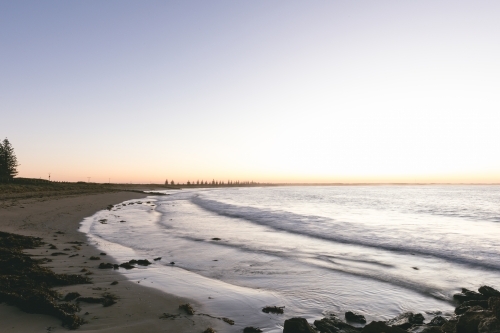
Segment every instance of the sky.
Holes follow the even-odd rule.
[[[230,180],[269,182],[448,182],[500,183],[500,2],[496,1],[94,1],[18,1],[0,1],[0,137],[10,139],[20,163],[19,176],[57,180],[105,182],[160,183],[165,181]]]

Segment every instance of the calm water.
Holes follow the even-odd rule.
[[[248,325],[259,326],[270,332],[278,332],[285,318],[300,315],[312,320],[331,312],[341,315],[350,309],[364,314],[368,320],[390,318],[404,311],[420,312],[429,317],[434,312],[452,313],[451,296],[462,287],[475,288],[482,284],[500,287],[500,186],[342,186],[338,187],[288,187],[213,189],[170,191],[168,196],[154,196],[141,200],[132,200],[110,211],[101,211],[84,221],[82,228],[97,245],[119,260],[162,257],[154,266],[127,272],[128,278],[171,293],[189,296],[205,304],[207,312],[233,318],[238,325],[221,329],[235,332]],[[265,305],[286,305],[285,316],[265,315],[259,311]],[[106,224],[99,223],[99,219],[107,219]]]

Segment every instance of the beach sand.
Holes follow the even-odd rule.
[[[102,252],[88,244],[86,235],[77,231],[82,220],[109,205],[132,199],[145,198],[145,194],[130,192],[111,192],[94,194],[54,196],[43,199],[35,198],[4,202],[0,205],[0,231],[30,236],[41,237],[46,244],[39,248],[24,251],[34,258],[48,257],[54,261],[43,265],[57,273],[82,274],[81,270],[85,268],[90,271],[93,284],[76,285],[54,288],[64,295],[69,292],[77,292],[84,296],[100,297],[105,291],[118,296],[117,304],[104,308],[101,304],[80,303],[82,310],[76,314],[87,321],[77,331],[86,332],[202,332],[208,327],[213,327],[216,331],[224,322],[204,316],[189,316],[178,309],[180,304],[191,303],[195,309],[203,310],[203,306],[194,301],[163,293],[155,289],[144,287],[134,281],[129,281],[117,271],[108,269],[96,269],[100,262],[116,262],[111,258],[99,254]],[[57,318],[46,315],[25,313],[13,306],[0,304],[1,332],[53,332],[68,331]],[[51,256],[52,252],[60,251],[71,247],[70,255],[79,254],[71,258],[67,255]],[[173,319],[159,319],[162,313],[181,314]],[[83,242],[79,250],[73,248],[69,242]],[[58,250],[50,250],[48,244],[54,244]],[[101,260],[88,260],[92,256],[100,256]],[[114,281],[118,281],[118,285],[110,285]]]

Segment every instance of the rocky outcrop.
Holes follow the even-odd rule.
[[[446,319],[441,316],[436,316],[427,324],[430,326],[443,326],[447,321]]]
[[[403,329],[407,329],[413,326],[414,325],[419,325],[423,324],[424,320],[424,318],[422,314],[414,314],[411,312],[406,312],[386,322],[388,326],[397,327]]]
[[[465,288],[462,288],[462,292],[453,295],[453,298],[460,302],[470,301],[475,300],[486,300],[489,298],[488,297],[480,293],[469,290]]]
[[[489,299],[488,306],[490,310],[491,310],[498,320],[500,320],[500,297],[492,297]]]
[[[305,318],[295,317],[296,318],[291,318],[287,320],[285,320],[284,325],[283,333],[317,333],[309,324]]]
[[[303,318],[292,318],[285,321],[283,333],[311,333],[315,332],[326,333],[500,333],[500,292],[490,286],[481,286],[477,292],[463,288],[461,294],[455,294],[454,299],[458,300],[461,304],[455,308],[455,314],[450,318],[445,318],[441,316],[436,316],[428,323],[424,325],[424,315],[417,313],[407,312],[385,322],[379,321],[374,321],[361,328],[352,326],[333,315],[314,321],[314,328]],[[345,312],[346,321],[363,324],[364,316],[353,312]]]
[[[373,321],[364,327],[361,333],[406,333],[408,332],[398,327],[394,327],[388,326],[385,322],[379,321]]]
[[[361,329],[350,325],[342,321],[334,315],[329,316],[331,317],[326,317],[320,320],[315,320],[314,325],[320,332],[325,333],[358,333]]]
[[[479,325],[484,321],[488,319],[492,318],[492,312],[484,310],[471,309],[459,317],[456,327],[456,333],[478,333]]]
[[[500,292],[493,288],[488,286],[481,286],[478,290],[481,294],[488,298],[493,297],[500,297]]]
[[[367,323],[366,322],[366,320],[364,316],[360,314],[353,312],[349,311],[345,313],[345,318],[347,321],[363,324]]]

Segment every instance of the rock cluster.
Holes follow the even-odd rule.
[[[490,286],[481,286],[477,292],[463,288],[461,293],[454,295],[454,299],[461,303],[455,310],[455,315],[448,319],[436,315],[429,323],[425,324],[423,315],[407,312],[385,322],[381,321],[374,321],[363,327],[355,327],[341,320],[334,315],[315,321],[313,325],[309,324],[305,318],[293,318],[285,320],[283,333],[380,333],[500,333],[500,292]],[[364,316],[348,311],[345,315],[347,322],[366,323]]]
[[[145,259],[141,259],[137,260],[133,259],[129,261],[121,264],[120,265],[116,264],[106,263],[102,263],[97,267],[100,269],[118,269],[121,267],[127,269],[131,269],[136,268],[134,265],[148,266],[152,264],[149,260]],[[92,261],[92,256],[91,259]]]

